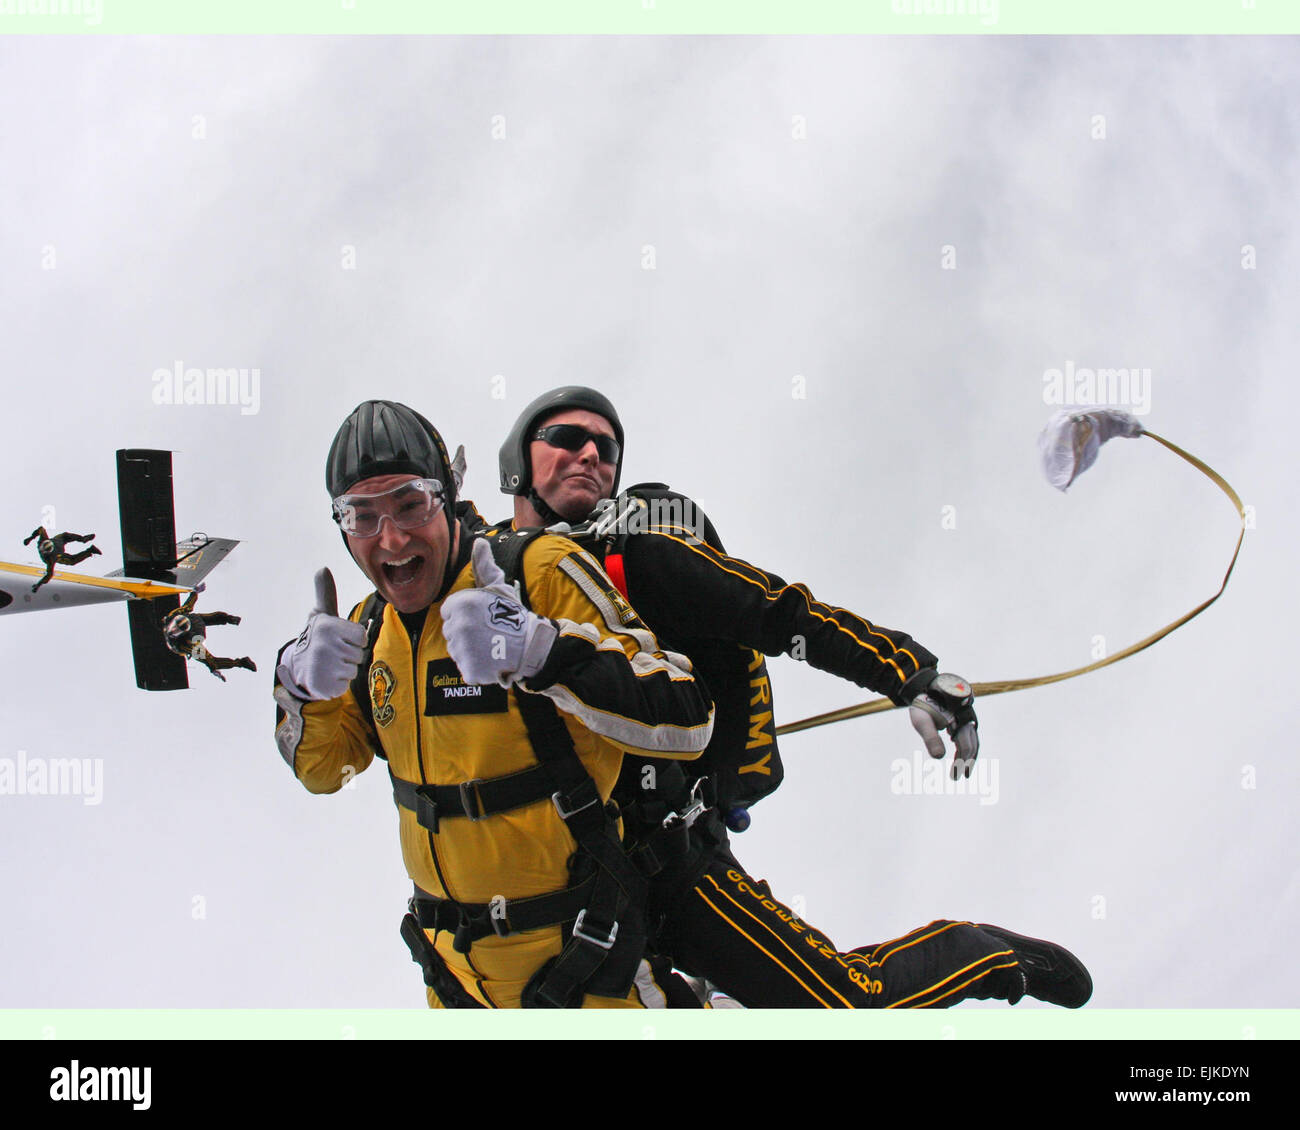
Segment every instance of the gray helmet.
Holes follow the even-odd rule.
[[[407,474],[436,479],[444,485],[445,509],[454,511],[456,485],[445,445],[437,430],[421,414],[402,404],[380,399],[359,404],[338,429],[327,458],[326,483],[331,499],[344,494],[359,481],[382,475]]]
[[[545,393],[530,403],[519,416],[502,446],[499,455],[500,489],[504,494],[528,496],[535,506],[538,500],[532,491],[532,473],[529,450],[534,430],[541,419],[567,409],[583,409],[601,416],[611,425],[620,449],[611,492],[617,495],[623,457],[624,432],[616,411],[609,399],[596,390],[582,386],[564,386]],[[549,507],[538,511],[546,515]]]

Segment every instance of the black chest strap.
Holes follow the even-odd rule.
[[[390,771],[395,804],[399,807],[412,811],[421,827],[436,834],[440,831],[440,822],[450,817],[465,817],[474,822],[499,813],[526,806],[548,798],[554,792],[551,775],[539,765],[497,778],[479,778],[452,785],[417,784],[398,778]]]

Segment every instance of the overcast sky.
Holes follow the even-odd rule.
[[[1067,944],[1091,968],[1097,1008],[1299,1007],[1294,690],[1288,684],[1297,556],[1293,513],[1300,76],[1294,39],[234,38],[218,39],[0,39],[0,290],[6,367],[0,559],[37,561],[19,542],[53,507],[57,528],[98,532],[103,573],[121,564],[113,454],[121,446],[173,448],[177,528],[242,539],[199,604],[245,618],[208,636],[215,654],[254,656],[261,669],[220,682],[192,667],[190,692],[148,695],[134,688],[125,610],[109,606],[3,619],[0,759],[101,758],[103,797],[1,796],[2,1007],[421,1007],[423,986],[396,931],[408,892],[383,768],[330,798],[307,794],[273,746],[272,659],[311,609],[313,571],[330,564],[347,603],[368,591],[330,521],[322,464],[334,429],[359,400],[382,396],[411,403],[469,452],[467,491],[493,519],[509,511],[495,479],[497,446],[524,403],[557,383],[591,383],[615,400],[629,433],[623,481],[662,480],[702,501],[731,551],[883,624],[909,631],[954,671],[977,681],[1051,673],[1119,649],[1187,611],[1219,585],[1239,524],[1214,485],[1149,439],[1115,440],[1067,496],[1050,489],[1035,464],[1047,371],[1124,367],[1150,376],[1143,423],[1203,458],[1235,484],[1254,516],[1234,579],[1219,604],[1151,650],[1097,674],[982,702],[979,792],[926,795],[917,738],[901,713],[864,718],[785,738],[786,786],[759,806],[735,853],[843,948],[888,939],[940,916],[988,921]],[[837,678],[781,658],[773,662],[778,722],[868,698]],[[247,369],[245,404],[157,404],[156,371],[180,367]]]

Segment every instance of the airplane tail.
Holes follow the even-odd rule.
[[[171,451],[136,449],[123,449],[116,452],[120,523],[124,562],[123,573],[127,576],[164,580],[177,564]]]
[[[171,690],[187,688],[186,660],[167,649],[161,632],[164,619],[238,544],[236,539],[212,538],[200,532],[178,543],[175,534],[171,451],[126,449],[117,451],[119,508],[124,567],[102,578],[58,570],[34,592],[32,582],[45,576],[46,567],[0,561],[0,616],[117,601],[126,601],[137,685],[146,690]]]
[[[175,533],[171,451],[125,448],[117,451],[119,507],[124,563],[120,575],[160,581],[192,589],[220,563],[238,543],[236,539],[212,538],[198,532],[178,544]],[[180,596],[172,595],[132,602],[127,605],[137,685],[144,690],[172,690],[188,688],[186,660],[166,648],[161,629],[166,616],[180,606]]]

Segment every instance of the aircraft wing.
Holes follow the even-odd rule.
[[[123,601],[136,597],[147,599],[185,593],[186,588],[150,580],[87,576],[56,569],[52,579],[33,594],[30,587],[46,573],[43,567],[4,562],[0,562],[0,615]]]

